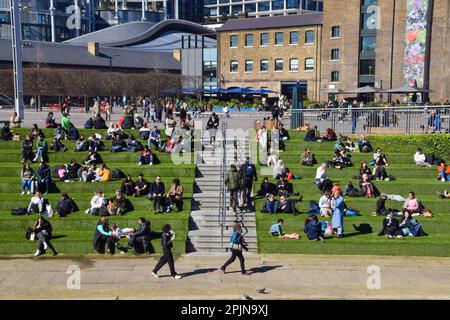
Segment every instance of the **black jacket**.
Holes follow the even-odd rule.
[[[151,184],[149,192],[151,195],[155,194],[159,194],[163,195],[165,192],[165,187],[163,182],[157,183],[155,182]]]
[[[164,251],[165,250],[170,250],[173,246],[173,244],[171,240],[171,234],[169,233],[163,232],[161,238],[161,245]]]
[[[261,184],[260,190],[258,191],[258,195],[263,196],[264,196],[267,194],[275,194],[276,192],[276,187],[273,183],[267,182],[267,184],[263,182]]]
[[[149,237],[151,233],[150,229],[150,225],[151,225],[149,221],[145,221],[143,225],[140,225],[140,226],[136,232],[134,236],[137,237],[141,236],[145,236]]]
[[[57,204],[56,210],[60,217],[64,217],[73,212],[74,211],[74,207],[72,202],[71,200],[66,198],[59,201]]]
[[[313,220],[305,224],[304,232],[307,234],[307,238],[310,240],[318,240],[319,238],[322,234],[322,228],[321,223]]]

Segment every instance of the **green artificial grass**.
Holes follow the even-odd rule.
[[[126,152],[112,153],[108,151],[99,152],[103,160],[111,169],[119,169],[128,174],[136,181],[139,174],[143,173],[145,178],[150,182],[154,181],[156,175],[160,174],[168,192],[172,181],[176,176],[180,179],[185,189],[183,210],[179,213],[175,210],[168,213],[156,214],[148,210],[152,207],[152,202],[146,198],[127,197],[133,204],[134,210],[122,216],[115,216],[109,217],[110,223],[114,222],[120,227],[138,227],[138,218],[142,216],[151,221],[151,229],[158,231],[167,223],[171,224],[177,235],[173,251],[179,254],[185,253],[195,173],[192,153],[182,154],[186,162],[180,165],[172,163],[170,154],[153,151],[159,161],[152,165],[137,166],[139,152]],[[21,254],[31,254],[35,251],[36,243],[25,239],[25,229],[32,226],[38,215],[20,216],[14,216],[10,214],[12,208],[28,207],[31,195],[21,195],[21,188],[20,171],[22,167],[21,162],[21,142],[7,142],[1,141],[0,147],[0,255]],[[56,185],[52,192],[44,196],[50,203],[55,210],[61,192],[67,192],[74,200],[81,210],[63,218],[56,215],[49,219],[52,225],[55,238],[52,242],[59,253],[67,255],[91,254],[95,252],[92,247],[92,240],[96,224],[100,217],[85,214],[85,210],[90,207],[90,201],[96,189],[102,189],[107,197],[113,197],[116,190],[120,188],[122,179],[105,182],[86,183],[77,181],[67,183],[54,180]],[[63,140],[63,144],[69,149],[63,153],[48,152],[50,167],[69,162],[74,157],[80,164],[86,158],[87,152],[78,153],[74,151],[75,141]],[[105,134],[107,130],[91,130],[81,129],[79,133],[87,137],[95,133]],[[53,129],[43,129],[46,139],[50,146],[53,135]],[[156,253],[161,252],[160,239],[156,239],[151,242]],[[13,129],[23,137],[32,129]],[[138,131],[126,130],[125,133],[131,133],[138,137]],[[111,146],[111,141],[104,141],[106,148]],[[31,166],[36,170],[39,164],[35,163]],[[125,244],[127,240],[123,239],[120,243]],[[145,145],[146,141],[140,141]]]
[[[273,215],[260,213],[266,199],[258,197],[255,202],[257,210],[257,221],[258,249],[260,253],[368,255],[429,256],[450,256],[450,199],[439,199],[435,193],[436,189],[442,192],[446,187],[450,192],[450,184],[436,180],[437,172],[436,167],[424,168],[416,166],[413,159],[413,154],[387,152],[386,156],[390,164],[386,169],[388,174],[396,177],[395,181],[373,181],[381,193],[398,194],[406,198],[409,191],[414,191],[416,195],[434,215],[432,218],[416,217],[430,236],[416,238],[408,237],[403,240],[389,240],[378,235],[382,228],[382,221],[385,217],[373,217],[377,199],[344,197],[348,207],[359,210],[362,216],[344,218],[345,234],[344,239],[329,238],[322,242],[308,241],[303,230],[307,212],[310,208],[308,203],[312,200],[319,201],[321,194],[313,182],[317,168],[321,162],[332,160],[334,142],[303,142],[304,133],[296,131],[289,131],[292,139],[286,142],[286,152],[280,152],[280,158],[284,160],[285,164],[296,176],[301,176],[300,180],[291,180],[295,192],[299,192],[303,197],[303,202],[297,203],[297,207],[302,213],[297,216],[282,214]],[[358,173],[359,162],[372,160],[373,153],[363,154],[351,154],[355,166],[341,170],[333,169],[328,169],[329,178],[334,182],[338,182],[343,190],[350,180],[359,190],[358,181],[352,178]],[[279,218],[284,219],[283,233],[297,233],[301,235],[301,240],[281,239],[270,235],[268,231],[271,225],[277,222]],[[311,147],[319,163],[312,168],[301,166],[300,161],[301,154],[306,146]],[[270,182],[276,182],[272,177],[272,167],[258,166],[259,180],[254,183],[254,192],[258,190],[263,177],[268,175]],[[372,233],[362,234],[356,230],[361,224],[368,224],[372,229]],[[386,201],[386,207],[401,209],[403,203],[392,201]],[[389,149],[389,145],[380,142],[376,147]],[[331,218],[319,218],[319,220],[328,220],[331,224]]]

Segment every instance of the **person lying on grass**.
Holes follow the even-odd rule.
[[[272,236],[276,236],[280,238],[289,239],[298,239],[300,238],[299,234],[295,233],[289,234],[283,234],[282,229],[283,224],[284,226],[284,220],[282,219],[278,219],[276,224],[272,225],[269,230],[269,232]]]

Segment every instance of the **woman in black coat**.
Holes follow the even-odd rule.
[[[379,236],[386,235],[387,239],[393,239],[394,236],[397,236],[397,238],[402,239],[403,237],[403,233],[400,227],[400,223],[397,219],[393,217],[393,212],[388,212],[386,217],[383,221],[383,227],[382,231],[378,234]]]
[[[36,257],[42,255],[49,247],[53,252],[53,256],[57,256],[57,253],[50,241],[52,238],[52,227],[49,221],[40,216],[36,221],[33,227],[33,231],[35,235],[38,240],[38,247],[36,253],[33,255]]]
[[[157,272],[168,262],[171,274],[174,279],[181,279],[181,276],[177,275],[174,265],[174,261],[172,251],[173,244],[172,241],[174,241],[176,237],[175,233],[172,230],[170,224],[165,224],[162,230],[161,243],[163,251],[163,254],[155,267],[152,272],[152,275],[159,279]]]

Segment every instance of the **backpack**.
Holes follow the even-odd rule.
[[[125,178],[126,176],[124,172],[119,169],[112,169],[111,171],[111,175],[112,179],[118,179]]]
[[[79,133],[77,129],[78,128],[76,128],[72,126],[71,130],[70,128],[67,136],[67,138],[70,140],[78,140],[80,137]]]
[[[27,208],[15,208],[17,209],[12,209],[11,212],[12,215],[26,215],[28,211]]]
[[[311,200],[310,203],[310,210],[306,213],[309,214],[316,214],[314,215],[320,214],[320,208],[318,204],[315,200]]]
[[[84,125],[84,128],[87,129],[92,129],[93,127],[93,119],[91,118],[89,118]]]
[[[249,165],[246,165],[245,172],[245,176],[248,177],[252,177],[254,173],[254,171],[253,166],[251,164],[247,164]]]

